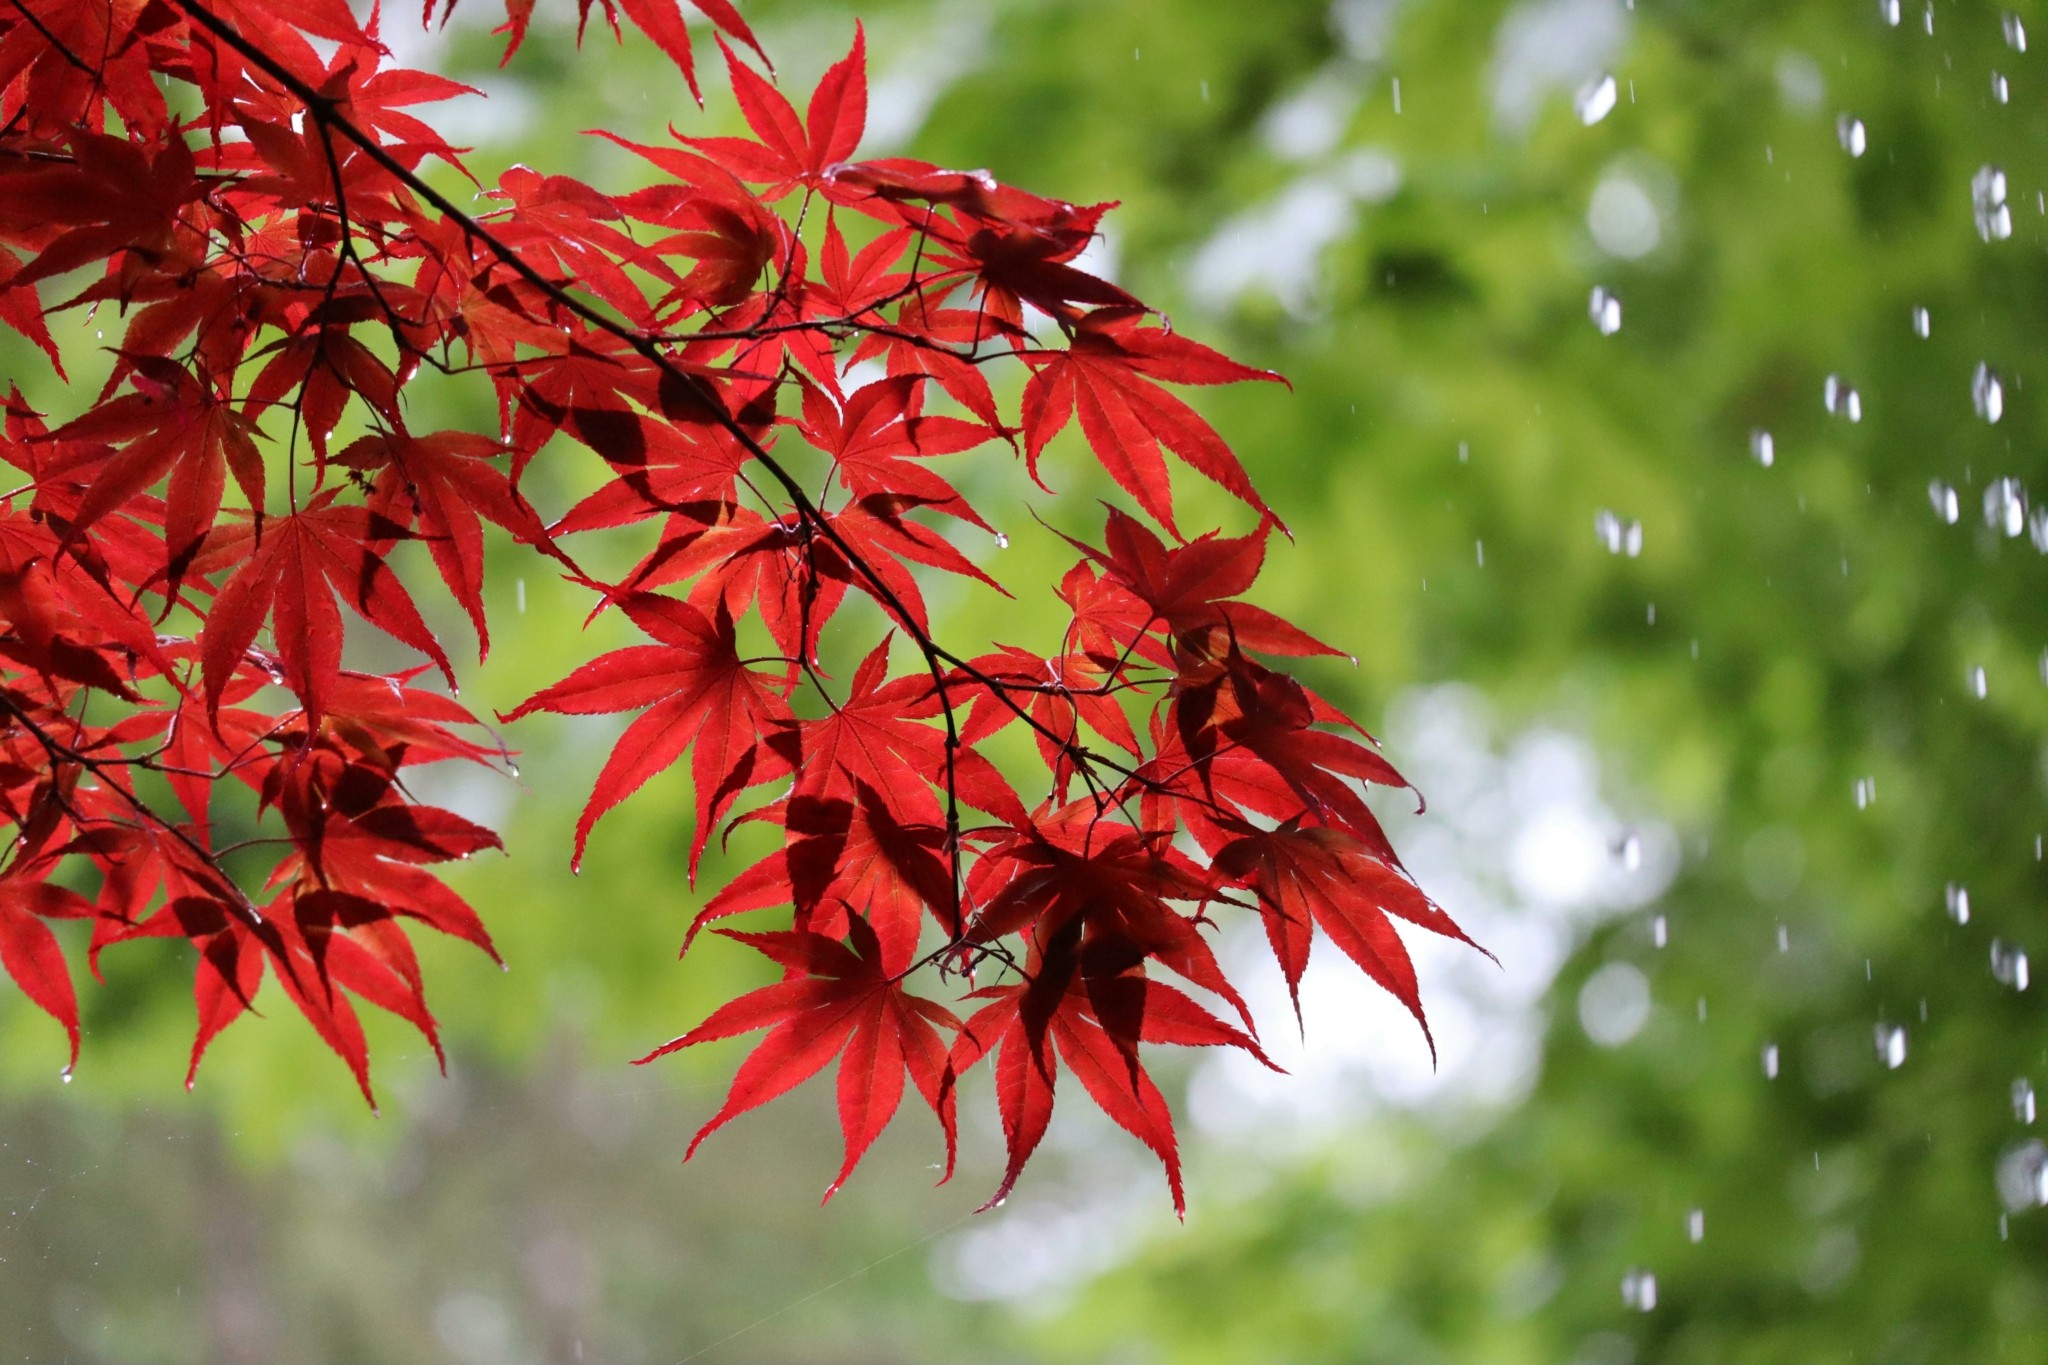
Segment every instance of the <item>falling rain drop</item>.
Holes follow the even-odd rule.
[[[2044,553],[2048,553],[2048,507],[2037,506],[2031,512],[2029,518],[2029,536],[2036,549]]]
[[[1897,27],[1901,21],[1901,9],[1900,0],[1879,0],[1879,13],[1884,23],[1891,27]]]
[[[1949,882],[1945,888],[1945,903],[1949,915],[1958,924],[1967,924],[1970,919],[1970,897],[1966,888],[1954,882]]]
[[[2030,1081],[2024,1077],[2015,1079],[2010,1086],[2010,1094],[2013,1113],[2016,1121],[2030,1125],[2036,1121],[2036,1097],[2034,1089]]]
[[[1642,864],[1642,842],[1640,836],[1633,832],[1628,832],[1620,837],[1615,843],[1613,852],[1626,870],[1632,872],[1639,870]]]
[[[1923,26],[1926,34],[1931,37],[1935,30],[1935,8],[1933,0],[1928,0],[1923,10]]]
[[[1778,1077],[1780,1066],[1780,1054],[1778,1046],[1774,1043],[1768,1043],[1762,1048],[1761,1059],[1762,1070],[1767,1080],[1774,1080]]]
[[[1596,536],[1603,547],[1611,554],[1624,554],[1628,557],[1638,557],[1642,547],[1642,528],[1638,521],[1622,518],[1610,510],[1603,509],[1596,516],[1594,522]]]
[[[1902,1066],[1907,1056],[1907,1037],[1905,1029],[1901,1026],[1880,1023],[1874,1026],[1874,1040],[1878,1058],[1888,1069],[1895,1070]]]
[[[2027,528],[2027,494],[2019,479],[2007,477],[1994,480],[1986,489],[1983,501],[1983,509],[1986,525],[2001,531],[2008,538],[2019,537]]]
[[[1603,74],[1588,81],[1579,88],[1574,97],[1574,109],[1583,125],[1590,126],[1600,122],[1616,107],[1618,96],[1616,82],[1611,75]]]
[[[2001,420],[2003,413],[2003,386],[2000,377],[1985,364],[1980,362],[1973,373],[1971,384],[1972,403],[1977,415],[1988,423],[1995,424]]]
[[[1838,140],[1841,146],[1851,157],[1860,158],[1867,149],[1867,133],[1864,124],[1860,119],[1846,113],[1839,116],[1837,123]]]
[[[1657,1282],[1654,1273],[1644,1270],[1632,1268],[1625,1273],[1621,1285],[1621,1291],[1624,1304],[1635,1311],[1647,1313],[1655,1309],[1657,1302]]]
[[[1752,456],[1762,467],[1769,468],[1773,466],[1775,459],[1774,438],[1770,432],[1760,429],[1751,431],[1750,440],[1750,448]]]
[[[2010,210],[2007,201],[2007,180],[2004,172],[1999,167],[1984,165],[1972,176],[1971,189],[1974,219],[1981,238],[1987,242],[2009,238],[2012,230]]]
[[[1938,479],[1930,482],[1928,491],[1930,501],[1936,514],[1944,523],[1952,525],[1959,521],[1960,509],[1959,499],[1953,487]]]
[[[1661,914],[1653,918],[1652,927],[1652,940],[1655,947],[1661,949],[1668,945],[1668,925],[1666,917]]]
[[[1686,1218],[1686,1230],[1689,1241],[1695,1244],[1702,1242],[1704,1235],[1704,1211],[1699,1208],[1694,1208],[1688,1211]]]
[[[1852,423],[1860,422],[1862,410],[1859,392],[1835,374],[1830,374],[1824,379],[1823,400],[1825,410],[1831,414],[1842,416]]]
[[[523,577],[516,581],[515,588],[516,610],[518,614],[525,615],[527,608],[527,602],[526,583]]]
[[[1786,925],[1780,924],[1776,930],[1776,940],[1777,950],[1780,954],[1789,952],[1790,947],[1789,938],[1789,931]]]
[[[1996,1169],[1996,1182],[2000,1197],[2009,1213],[2016,1213],[2048,1204],[2048,1147],[2038,1139],[2030,1139],[2009,1149],[2001,1156]]]
[[[2027,954],[2022,948],[1994,939],[1989,950],[1992,972],[1995,979],[2017,991],[2027,991],[2030,981],[2030,972]]]
[[[2027,39],[2023,22],[2018,14],[2008,13],[2003,18],[2003,30],[2006,43],[2013,50],[2024,53],[2027,49]]]
[[[1622,323],[1622,306],[1620,300],[1604,287],[1596,285],[1589,296],[1588,315],[1602,336],[1611,336],[1620,330]]]
[[[1875,802],[1875,777],[1865,776],[1855,779],[1852,790],[1854,802],[1858,811],[1867,809]]]
[[[1928,339],[1931,334],[1931,319],[1928,308],[1923,307],[1914,307],[1911,315],[1913,332],[1919,339]]]
[[[2003,105],[2009,103],[2009,85],[2006,77],[2001,73],[1993,72],[1990,79],[1991,83],[1991,94],[1994,102]]]
[[[1981,666],[1971,666],[1966,673],[1967,684],[1972,695],[1979,700],[1985,699],[1988,694],[1988,681],[1985,669]]]

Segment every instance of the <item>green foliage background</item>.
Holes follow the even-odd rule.
[[[687,918],[751,845],[686,884],[686,777],[655,784],[601,828],[580,879],[565,870],[570,824],[616,727],[539,719],[517,727],[523,785],[474,780],[442,794],[499,821],[513,855],[461,869],[513,969],[436,945],[426,965],[455,1056],[449,1080],[396,1028],[376,1033],[386,1113],[363,1114],[341,1067],[284,1011],[237,1025],[214,1050],[194,1097],[178,1093],[191,1009],[171,950],[110,953],[77,1084],[58,1086],[59,1034],[12,993],[0,1001],[0,1355],[32,1361],[707,1360],[1498,1362],[2026,1362],[2048,1342],[2048,1214],[2003,1205],[1994,1174],[2030,1135],[2010,1101],[2016,1078],[2048,1085],[2041,996],[1993,980],[1990,943],[2048,944],[2042,922],[2048,560],[1978,514],[1992,478],[2048,485],[2040,323],[2048,313],[2048,55],[2008,45],[1997,5],[1909,0],[1895,28],[1874,0],[1388,0],[1240,5],[1203,0],[908,0],[863,5],[889,146],[1077,200],[1111,198],[1115,271],[1186,330],[1292,382],[1198,395],[1295,534],[1269,561],[1262,600],[1359,656],[1315,681],[1371,721],[1408,689],[1452,680],[1479,689],[1504,735],[1538,723],[1587,735],[1613,801],[1676,830],[1681,865],[1657,904],[1580,929],[1543,1007],[1536,1069],[1506,1106],[1376,1107],[1352,1124],[1235,1146],[1188,1125],[1195,1207],[1180,1230],[1153,1185],[1090,1216],[1080,1172],[1119,1160],[1121,1137],[1063,1114],[1069,1136],[1006,1209],[964,1222],[992,1176],[993,1133],[973,1129],[957,1184],[927,1192],[936,1139],[907,1119],[838,1202],[816,1210],[837,1137],[826,1101],[810,1091],[675,1162],[737,1056],[713,1053],[634,1072],[623,1060],[685,1028],[754,969],[712,946],[673,960]],[[641,140],[735,122],[718,89],[700,114],[646,44],[571,46],[558,7],[505,74],[471,1],[433,61],[495,93],[456,112],[481,179],[516,160],[620,188],[641,168],[577,130],[598,125]],[[942,598],[957,637],[1043,633],[1059,548],[1026,511],[1084,530],[1105,487],[1068,448],[1052,503],[987,454],[968,491],[1013,539],[995,568],[1020,599]],[[463,699],[500,710],[612,642],[539,562],[505,556],[491,590],[500,639]],[[1096,1273],[1006,1305],[942,1294],[961,1230],[1058,1217]],[[796,90],[848,44],[852,8],[766,0],[747,9]],[[1651,985],[1651,1022],[1622,1047],[1597,1047],[1578,1022],[1581,984],[1609,962],[1631,963]],[[1587,226],[1595,187],[1621,173],[1655,203],[1659,242],[1634,260],[1604,253]],[[1234,228],[1295,283],[1218,292],[1207,244]],[[1992,164],[2008,175],[2012,237],[1984,242],[1972,218],[1971,176]],[[0,341],[0,363],[53,412],[77,404],[25,347]],[[541,501],[559,509],[592,474],[568,457],[535,465]],[[1611,69],[1620,103],[1591,127],[1573,113],[1579,82]],[[1640,556],[1608,554],[1591,529],[1603,509],[1642,523]],[[2002,421],[1973,414],[1970,376],[1985,361],[2006,380]],[[1309,90],[1332,112],[1291,143],[1273,112]],[[487,399],[425,394],[437,422],[490,424]],[[1625,326],[1603,337],[1586,316],[1595,284],[1624,300]],[[1907,1060],[1887,1070],[1870,1041],[1879,1021],[1907,1027]],[[1618,1289],[1632,1266],[1656,1272],[1658,1304],[1635,1312]],[[1547,71],[1520,121],[1501,104],[1515,70]],[[1828,374],[1860,390],[1860,423],[1823,410]],[[1334,203],[1319,243],[1275,206]],[[1930,479],[1956,488],[1958,525],[1929,508]],[[1968,885],[1970,923],[1942,914],[1946,883]],[[1847,154],[1838,115],[1864,120],[1868,152]],[[1750,458],[1754,429],[1774,434],[1774,465]]]

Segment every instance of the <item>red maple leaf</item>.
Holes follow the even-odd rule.
[[[78,1012],[73,985],[60,947],[46,920],[92,918],[94,907],[75,892],[38,878],[48,872],[29,863],[14,863],[0,879],[0,964],[31,1001],[64,1026],[69,1040],[71,1066],[77,1063],[80,1040]]]
[[[416,438],[402,432],[362,437],[335,456],[339,464],[374,474],[376,483],[369,509],[397,526],[414,528],[425,539],[446,586],[468,614],[479,635],[479,656],[488,655],[489,636],[482,598],[485,552],[482,519],[491,520],[528,545],[545,546],[550,543],[537,515],[493,461],[508,454],[504,445],[479,434],[444,430]]]
[[[980,989],[969,997],[989,1001],[968,1018],[953,1051],[950,1068],[957,1076],[994,1051],[998,1105],[1008,1156],[1003,1178],[983,1210],[1002,1204],[1049,1126],[1059,1065],[1063,1062],[1105,1114],[1151,1149],[1163,1165],[1177,1215],[1186,1216],[1176,1139],[1170,1109],[1139,1059],[1139,1043],[1239,1047],[1271,1067],[1254,1038],[1216,1018],[1184,993],[1112,958],[1075,956],[1070,935],[1033,954],[1032,977],[1025,983]]]
[[[784,979],[730,1001],[691,1031],[638,1059],[640,1064],[696,1044],[767,1028],[771,1030],[740,1067],[722,1107],[694,1136],[685,1158],[712,1132],[740,1114],[778,1097],[839,1058],[838,1107],[845,1143],[845,1158],[824,1199],[836,1193],[899,1107],[906,1075],[940,1120],[948,1155],[940,1184],[951,1175],[955,1143],[954,1098],[947,1076],[948,1049],[940,1031],[958,1032],[961,1022],[941,1005],[909,994],[884,967],[875,934],[857,914],[847,923],[852,946],[818,933],[800,930],[754,934],[723,930],[717,932],[755,948],[784,969]]]
[[[800,722],[801,771],[794,791],[805,796],[846,801],[860,800],[863,789],[878,793],[899,819],[914,823],[936,823],[943,817],[931,787],[944,784],[947,771],[945,732],[931,721],[941,709],[929,678],[910,675],[885,682],[891,638],[885,638],[863,661],[850,680],[848,698],[825,718]],[[1012,786],[991,761],[973,749],[959,749],[954,755],[953,774],[960,800],[1014,824],[1028,824],[1028,817]]]
[[[201,637],[201,672],[210,708],[217,708],[229,680],[268,617],[284,678],[314,724],[322,717],[341,669],[343,625],[335,600],[337,593],[364,619],[430,657],[453,686],[452,668],[391,566],[371,546],[404,537],[407,532],[364,508],[339,504],[332,489],[315,496],[301,511],[256,525],[253,521],[216,532],[195,566],[204,573],[239,565],[215,598]]]
[[[693,920],[685,940],[685,950],[704,926],[728,916],[785,904],[794,906],[797,928],[842,938],[848,915],[864,917],[879,941],[883,969],[895,974],[907,970],[914,959],[927,910],[951,933],[959,930],[948,914],[953,900],[952,872],[947,864],[944,826],[901,822],[892,814],[884,797],[872,787],[856,782],[858,800],[797,796],[763,814],[763,818],[779,818],[788,832],[785,845],[730,881]]]
[[[684,139],[743,180],[768,185],[762,196],[773,201],[800,184],[824,185],[827,170],[851,158],[865,127],[867,104],[864,31],[857,22],[854,44],[848,56],[831,66],[821,79],[802,120],[782,92],[742,63],[720,38],[737,103],[756,139],[721,137]]]
[[[1274,830],[1246,832],[1216,854],[1216,871],[1255,891],[1271,945],[1299,1009],[1298,986],[1309,959],[1312,930],[1318,929],[1415,1017],[1436,1056],[1413,965],[1389,917],[1396,917],[1448,938],[1479,947],[1409,879],[1377,857],[1367,845],[1339,830],[1313,827],[1291,821]]]
[[[174,592],[218,517],[229,471],[252,508],[264,506],[264,469],[257,441],[262,432],[206,381],[177,364],[156,356],[127,356],[133,392],[103,402],[91,412],[50,434],[55,441],[108,442],[123,446],[96,474],[71,517],[74,533],[85,531],[168,476],[165,534],[167,557],[165,573]]]
[[[502,717],[507,722],[539,710],[565,714],[602,714],[647,707],[625,731],[601,773],[577,826],[573,862],[579,865],[590,831],[601,816],[689,751],[696,794],[696,827],[689,860],[692,878],[713,826],[743,790],[790,771],[787,746],[770,741],[787,733],[794,721],[784,700],[790,674],[750,668],[738,656],[733,619],[721,610],[714,620],[688,603],[650,593],[630,593],[615,599],[623,611],[658,643],[626,647],[588,663]]]
[[[1231,362],[1217,352],[1162,329],[1143,327],[1144,310],[1120,306],[1099,308],[1076,322],[1071,349],[1039,365],[1024,392],[1022,409],[1027,460],[1034,474],[1041,451],[1077,411],[1083,434],[1106,470],[1154,519],[1173,530],[1171,487],[1161,447],[1171,450],[1187,464],[1269,518],[1274,515],[1254,489],[1240,462],[1209,423],[1154,381],[1207,384],[1280,377]]]

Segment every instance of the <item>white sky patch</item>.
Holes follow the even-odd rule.
[[[949,86],[974,72],[986,58],[996,9],[980,0],[949,0],[923,21],[915,44],[898,50],[882,69],[871,74],[867,123],[859,155],[870,157],[899,153],[923,127],[935,104]]]
[[[1332,30],[1352,57],[1363,63],[1378,63],[1387,55],[1396,19],[1406,0],[1337,0],[1329,12]]]
[[[1285,308],[1298,315],[1313,311],[1320,290],[1322,253],[1353,230],[1360,205],[1384,202],[1398,190],[1402,177],[1399,163],[1385,150],[1370,148],[1355,150],[1333,164],[1298,178],[1272,199],[1224,222],[1193,254],[1186,265],[1187,286],[1198,303],[1219,311],[1253,288],[1269,291]]]
[[[1099,227],[1083,249],[1070,264],[1076,269],[1112,283],[1116,283],[1120,264],[1120,252],[1116,240],[1108,229]]]
[[[1360,99],[1363,73],[1351,68],[1327,69],[1288,98],[1269,107],[1260,122],[1260,134],[1273,154],[1290,161],[1309,161],[1335,150]]]

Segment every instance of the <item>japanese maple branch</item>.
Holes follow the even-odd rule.
[[[658,370],[704,398],[714,421],[765,467],[790,498],[799,518],[814,527],[866,581],[875,597],[904,628],[922,655],[940,701],[946,732],[946,785],[949,801],[948,853],[957,889],[961,871],[955,756],[960,745],[958,721],[942,662],[980,684],[1029,726],[1071,757],[1084,777],[1095,764],[1147,789],[1157,785],[1138,771],[1091,749],[1043,724],[1011,696],[1005,684],[937,642],[871,564],[851,546],[785,467],[729,413],[710,386],[665,355],[654,336],[619,323],[542,274],[507,243],[390,154],[379,142],[340,112],[337,105],[196,0],[170,0],[174,6],[275,81],[306,107],[311,117],[355,143],[365,155],[489,250],[509,269],[542,294],[598,330],[621,341]],[[956,892],[953,919],[962,918]]]
[[[878,601],[897,619],[924,655],[948,716],[949,740],[957,746],[957,734],[939,662],[948,663],[989,688],[1032,728],[1085,764],[1093,760],[1129,779],[1143,781],[1138,773],[1065,740],[1007,697],[1003,684],[935,641],[873,567],[849,544],[785,467],[731,415],[698,376],[678,366],[662,352],[655,337],[619,323],[542,274],[507,243],[391,155],[380,143],[339,112],[335,102],[318,92],[196,0],[170,0],[178,8],[287,90],[317,121],[331,126],[358,146],[370,158],[470,236],[485,245],[508,268],[541,293],[593,327],[624,343],[664,374],[684,384],[705,399],[713,420],[769,471],[791,499],[799,518],[808,522],[865,578]]]
[[[252,929],[264,924],[261,913],[235,880],[221,867],[215,854],[189,835],[181,826],[164,818],[120,781],[106,777],[107,768],[127,766],[127,760],[111,762],[88,755],[58,740],[4,690],[0,690],[0,707],[13,716],[54,761],[73,763],[100,780],[105,788],[113,791],[148,824],[167,833],[185,847],[218,877],[219,883],[233,893],[233,908]]]

